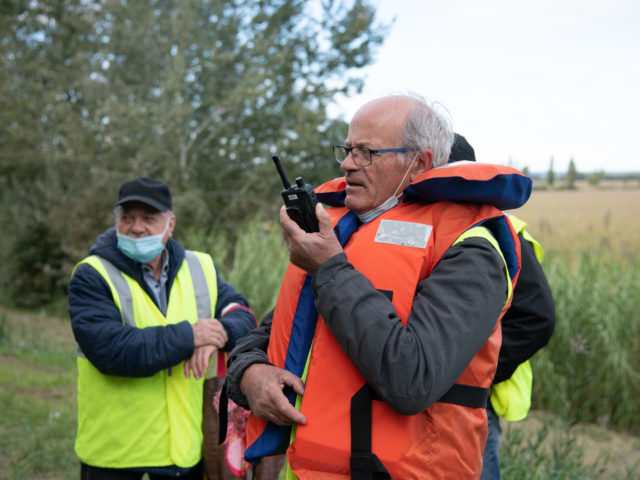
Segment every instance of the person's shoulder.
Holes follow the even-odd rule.
[[[93,295],[108,288],[107,281],[100,272],[98,265],[91,261],[86,261],[91,257],[88,257],[80,262],[75,268],[72,274],[67,290],[70,302],[75,298],[80,296]]]

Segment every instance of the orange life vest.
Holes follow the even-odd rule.
[[[495,372],[501,339],[498,318],[492,334],[445,397],[420,414],[408,416],[398,414],[382,401],[372,401],[375,396],[362,376],[344,353],[324,322],[311,307],[314,299],[309,294],[310,275],[291,264],[283,281],[276,306],[268,351],[269,359],[277,366],[289,369],[300,376],[300,364],[307,360],[308,346],[300,349],[293,369],[290,362],[291,350],[296,351],[300,326],[312,327],[313,344],[308,361],[308,373],[300,409],[307,419],[307,424],[297,426],[294,440],[287,450],[289,465],[299,478],[348,478],[360,461],[354,453],[353,439],[366,429],[374,459],[365,455],[363,462],[379,461],[392,478],[473,478],[479,475],[487,429],[484,403]],[[484,182],[483,188],[499,199],[500,208],[515,208],[528,199],[531,182],[512,168],[473,163],[473,167],[450,168],[430,170],[417,179],[405,193],[408,200],[358,228],[343,246],[350,263],[370,280],[377,289],[392,292],[392,303],[405,324],[410,312],[418,283],[429,275],[444,253],[465,231],[479,224],[487,227],[497,239],[514,283],[519,266],[517,237],[510,224],[498,209],[489,205],[442,201],[426,204],[418,200],[430,180],[451,182],[462,177],[462,183]],[[287,427],[278,427],[251,416],[247,430],[247,459],[254,462],[262,454],[275,453],[288,445]],[[340,204],[340,196],[343,202],[344,179],[336,179],[315,190],[321,201]],[[517,185],[507,200],[494,192],[491,179],[497,176],[510,177]],[[472,407],[461,405],[455,387],[481,392],[482,402],[471,402]],[[354,214],[343,207],[328,209],[335,226]],[[409,244],[401,245],[407,233],[395,237],[387,230],[415,228],[416,235],[408,234]],[[361,426],[353,427],[363,407],[370,410],[370,420]],[[264,444],[278,444],[272,452],[261,450]],[[502,312],[508,308],[510,298]]]

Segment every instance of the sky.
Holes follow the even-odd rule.
[[[349,121],[359,106],[374,98],[397,92],[416,92],[430,101],[442,104],[448,112],[455,131],[465,136],[474,148],[478,161],[512,165],[521,169],[528,166],[530,172],[548,172],[552,158],[554,172],[565,173],[572,158],[579,172],[640,172],[640,2],[636,0],[537,0],[533,2],[498,0],[371,0],[377,8],[379,21],[388,23],[395,18],[384,43],[377,51],[373,64],[365,69],[365,84],[362,94],[338,101],[335,114]]]

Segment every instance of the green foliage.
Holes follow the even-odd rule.
[[[275,304],[281,282],[288,263],[288,252],[282,238],[279,224],[276,219],[264,220],[259,214],[242,227],[235,244],[231,244],[228,234],[221,232],[205,235],[202,230],[192,231],[185,236],[184,244],[211,254],[224,280],[230,283],[247,298],[259,322]]]
[[[137,176],[152,176],[170,183],[179,220],[187,231],[197,225],[212,233],[221,229],[232,233],[245,219],[266,208],[275,211],[281,186],[269,157],[278,151],[292,179],[301,174],[314,185],[340,174],[328,147],[346,136],[346,123],[328,117],[327,107],[338,96],[358,92],[363,81],[356,71],[370,63],[387,30],[375,20],[375,10],[368,1],[254,0],[187,0],[180,2],[148,0],[125,2],[117,0],[1,2],[0,6],[0,122],[5,126],[0,133],[0,223],[13,227],[1,232],[0,287],[6,299],[22,305],[41,305],[64,288],[73,265],[83,257],[98,233],[107,227],[120,183]]]
[[[636,257],[623,262],[606,253],[594,254],[585,251],[575,266],[563,258],[550,252],[545,258],[544,267],[555,299],[557,319],[556,327],[550,343],[533,357],[532,363],[534,371],[534,406],[557,413],[573,421],[596,422],[638,433],[640,429],[640,405],[637,400],[640,394],[640,312],[637,301],[640,284],[640,259]]]

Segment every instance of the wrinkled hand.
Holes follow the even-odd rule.
[[[281,425],[289,425],[293,423],[306,424],[306,418],[290,404],[283,392],[284,386],[290,386],[298,394],[303,394],[304,386],[300,378],[288,371],[271,365],[263,364],[254,364],[245,370],[240,383],[240,389],[247,398],[252,411],[259,418]]]
[[[289,256],[292,263],[302,269],[312,274],[316,272],[320,266],[333,256],[344,251],[334,233],[330,217],[319,202],[316,206],[316,214],[319,224],[319,232],[307,233],[296,224],[288,215],[284,206],[280,211],[280,222],[284,239],[290,252]]]
[[[207,345],[195,348],[194,352],[191,357],[184,362],[184,373],[187,380],[190,376],[190,372],[193,372],[194,378],[197,380],[204,377],[206,373],[211,356],[216,353],[218,349],[212,345]]]
[[[194,324],[192,326],[194,338],[194,345],[196,348],[206,345],[211,345],[219,349],[223,348],[227,341],[227,335],[223,325],[216,319],[207,319],[201,318]]]

